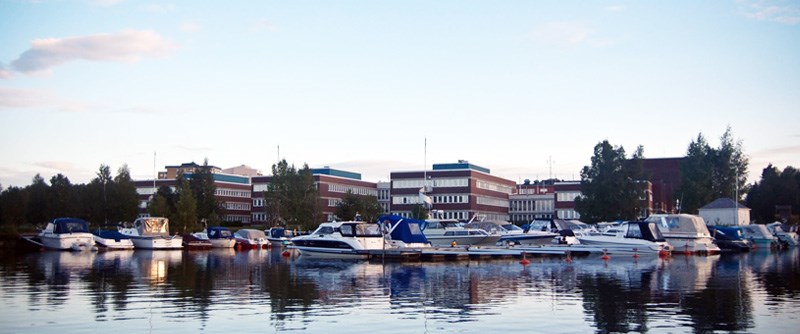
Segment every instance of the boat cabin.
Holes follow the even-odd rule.
[[[89,233],[89,226],[87,222],[81,219],[73,218],[57,218],[47,225],[45,232],[51,232],[55,234],[83,233]]]

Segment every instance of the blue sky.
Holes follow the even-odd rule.
[[[491,169],[494,174],[514,180],[545,178],[551,175],[564,179],[578,179],[580,167],[589,164],[594,145],[605,139],[631,153],[642,144],[647,158],[683,156],[690,141],[702,132],[714,147],[729,124],[750,158],[750,182],[756,181],[766,164],[800,166],[800,4],[796,1],[681,1],[659,2],[607,1],[180,1],[162,2],[111,0],[85,1],[0,1],[0,185],[26,186],[37,172],[47,179],[60,172],[76,183],[88,182],[102,163],[115,169],[127,163],[135,178],[152,178],[155,151],[157,167],[207,159],[222,169],[245,164],[268,172],[278,155],[297,165],[326,166],[359,172],[369,181],[387,180],[393,170],[421,170],[425,164],[463,159]]]

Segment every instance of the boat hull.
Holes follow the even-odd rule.
[[[343,259],[367,259],[370,255],[365,252],[351,249],[337,248],[311,247],[293,245],[288,248],[298,250],[300,254],[307,257],[320,258]]]
[[[455,242],[456,245],[475,246],[486,246],[495,245],[501,238],[501,236],[493,235],[468,235],[466,236],[426,236],[427,240],[434,246],[451,246]]]
[[[90,250],[94,248],[95,242],[92,233],[77,233],[61,234],[46,233],[39,235],[43,248],[54,250],[72,250],[77,251]]]
[[[95,243],[97,246],[106,250],[130,250],[135,248],[133,242],[129,239],[119,239],[119,240],[103,238],[95,235],[94,238]]]
[[[183,239],[180,237],[176,237],[164,238],[158,237],[154,238],[140,237],[132,237],[130,239],[133,243],[136,249],[164,250],[165,249],[183,249]]]
[[[720,247],[716,245],[711,237],[700,237],[673,235],[669,235],[664,232],[664,237],[673,248],[677,252],[700,254],[718,254],[720,251]]]
[[[600,237],[578,237],[579,243],[581,245],[599,248],[602,249],[607,249],[609,253],[616,253],[620,254],[629,253],[631,254],[638,253],[642,254],[647,253],[652,253],[656,254],[662,251],[669,251],[673,248],[668,243],[664,242],[649,242],[638,239],[632,239],[598,236]]]

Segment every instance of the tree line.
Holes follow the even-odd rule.
[[[673,194],[673,201],[677,202],[679,212],[697,214],[700,208],[718,198],[727,197],[739,202],[746,193],[745,203],[751,210],[751,219],[763,224],[777,220],[776,206],[781,206],[795,213],[800,209],[800,171],[790,166],[781,171],[771,165],[764,169],[760,181],[752,185],[746,184],[749,160],[743,151],[742,141],[734,139],[732,131],[729,126],[722,136],[718,147],[711,147],[701,133],[691,141],[680,167],[681,185]],[[581,195],[575,201],[576,209],[583,221],[590,222],[642,219],[649,213],[644,206],[644,181],[650,177],[643,170],[644,149],[641,145],[628,159],[623,147],[613,145],[606,139],[595,146],[590,165],[581,169]],[[797,215],[790,217],[789,222],[798,223]]]

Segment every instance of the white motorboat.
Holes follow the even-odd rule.
[[[768,229],[779,241],[779,242],[787,247],[797,247],[800,242],[797,233],[784,231],[782,227],[782,223],[777,221],[766,225]]]
[[[576,234],[576,237],[581,245],[598,247],[606,250],[610,253],[659,254],[663,252],[668,252],[673,249],[666,241],[659,228],[655,223],[649,222],[624,222],[617,226],[609,228],[603,233],[598,232],[581,234]]]
[[[421,227],[422,231],[429,242],[434,246],[444,246],[461,245],[471,246],[473,245],[482,246],[495,245],[503,235],[492,235],[483,229],[475,228],[466,228],[459,221],[452,219],[430,219],[424,221]]]
[[[714,238],[710,233],[702,217],[688,214],[654,214],[647,218],[645,221],[657,224],[667,242],[672,246],[675,251],[680,251],[686,253],[692,253],[715,254],[720,252],[720,248],[714,243]]]
[[[332,222],[322,223],[312,234],[299,236],[292,238],[292,244],[288,248],[300,250],[301,255],[312,257],[333,258],[347,258],[368,259],[370,250],[384,250],[392,247],[387,243],[379,224],[357,221],[346,221],[344,222]]]
[[[779,242],[777,238],[773,235],[765,225],[759,224],[751,224],[742,226],[745,238],[749,241],[754,248],[774,248],[779,246]]]
[[[172,237],[169,233],[169,222],[167,218],[159,217],[143,217],[135,220],[132,227],[120,227],[119,232],[129,237],[136,249],[151,249],[155,250],[166,249],[183,249],[183,238],[176,235]]]
[[[549,232],[535,231],[527,233],[521,228],[512,223],[504,221],[471,221],[464,226],[467,228],[486,230],[490,235],[500,236],[500,239],[495,243],[503,245],[511,244],[528,246],[535,245],[542,245],[550,243],[557,234]]]
[[[101,229],[91,231],[96,245],[105,250],[130,250],[134,249],[134,245],[129,236],[120,233],[118,229]]]
[[[234,233],[235,242],[237,247],[244,249],[261,249],[266,248],[269,244],[269,242],[264,231],[255,229],[240,229]]]
[[[76,251],[91,250],[95,248],[95,243],[93,235],[89,231],[88,223],[82,219],[72,218],[57,218],[47,224],[46,226],[37,236],[43,247],[47,249],[62,250],[72,250]]]
[[[294,235],[293,231],[285,228],[279,227],[274,227],[268,229],[264,231],[266,235],[267,241],[268,239],[272,246],[285,246],[291,244],[291,239]]]
[[[230,229],[225,227],[215,226],[213,227],[209,227],[204,230],[200,232],[196,232],[192,234],[193,237],[198,239],[210,242],[212,248],[232,248],[236,245],[236,240],[233,235]]]

